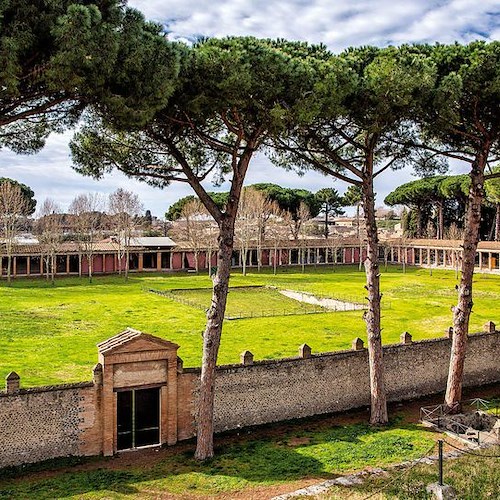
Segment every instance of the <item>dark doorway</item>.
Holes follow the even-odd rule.
[[[122,450],[160,444],[160,388],[123,391],[117,392],[117,449]]]

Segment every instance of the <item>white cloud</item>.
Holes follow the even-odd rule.
[[[328,0],[170,0],[130,0],[128,4],[143,11],[147,18],[163,23],[173,39],[192,39],[197,36],[249,35],[274,38],[278,37],[327,44],[331,50],[340,51],[349,46],[399,44],[407,42],[466,42],[480,38],[492,40],[500,38],[500,0],[391,0],[358,0],[333,2]],[[186,184],[175,184],[162,191],[114,173],[99,181],[80,176],[70,168],[71,161],[67,144],[71,134],[50,137],[44,150],[35,156],[17,156],[5,150],[0,152],[0,176],[14,177],[34,188],[38,201],[50,196],[66,208],[77,193],[97,191],[108,194],[120,186],[138,193],[146,207],[160,217],[169,205],[181,197],[192,193]],[[290,187],[303,187],[315,191],[322,187],[331,185],[333,181],[311,171],[302,177],[275,167],[263,156],[258,156],[252,164],[247,179],[247,184],[258,182],[271,182]],[[383,175],[377,184],[378,204],[395,186],[412,179],[409,170]],[[345,190],[345,186],[339,182],[334,185],[341,192]],[[464,170],[455,165],[455,171]]]
[[[432,0],[405,0],[401,1],[377,0],[358,0],[339,2],[328,0],[252,0],[225,0],[213,1],[173,0],[167,3],[162,0],[131,0],[130,5],[139,8],[149,17],[164,23],[172,38],[191,38],[195,35],[219,37],[229,35],[253,35],[259,37],[281,37],[318,43],[323,41],[333,50],[342,50],[348,46],[368,44],[381,45],[423,41],[439,41],[445,43],[456,40],[465,42],[477,38],[491,39],[490,33],[499,27],[500,0],[450,0],[446,1]]]

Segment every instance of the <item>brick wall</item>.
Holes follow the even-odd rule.
[[[83,383],[59,386],[22,390],[14,394],[0,393],[0,467],[35,462],[52,458],[75,455],[94,455],[100,453],[99,420],[97,398],[93,383]]]

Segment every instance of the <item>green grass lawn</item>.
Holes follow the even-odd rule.
[[[249,434],[243,437],[226,441],[216,449],[215,458],[201,464],[192,458],[192,447],[182,453],[174,449],[161,451],[158,456],[146,461],[129,456],[124,464],[100,459],[89,463],[80,471],[53,471],[48,478],[16,478],[16,471],[8,478],[0,479],[0,498],[35,498],[39,499],[66,498],[92,499],[99,498],[158,498],[171,494],[186,498],[198,496],[225,494],[230,496],[231,492],[250,491],[259,487],[267,487],[307,479],[323,480],[350,471],[362,469],[368,466],[382,466],[422,456],[434,444],[435,434],[416,425],[404,423],[398,417],[388,427],[381,429],[358,423],[341,426],[332,426],[330,422],[314,420],[279,425],[279,432],[269,432],[263,436]],[[50,469],[57,469],[57,460],[50,464]]]
[[[297,301],[280,294],[278,290],[265,287],[246,287],[242,286],[230,288],[225,317],[231,319],[244,319],[257,317],[274,316],[283,316],[297,314],[305,314],[323,312],[329,312],[325,308]],[[204,289],[176,290],[171,292],[173,299],[181,302],[185,302],[201,309],[205,310],[209,307],[212,294],[212,289]]]
[[[128,282],[117,276],[96,277],[91,285],[85,279],[71,278],[58,279],[54,287],[42,280],[16,280],[10,287],[3,281],[0,286],[0,376],[14,370],[21,375],[24,386],[86,380],[90,378],[91,367],[98,360],[95,344],[112,336],[129,326],[170,340],[180,345],[179,354],[187,366],[200,366],[202,337],[205,321],[204,311],[146,291],[147,287],[165,290],[177,289],[211,288],[211,280],[207,275],[180,274],[148,274],[131,277]],[[225,322],[219,358],[219,364],[238,362],[240,352],[249,349],[257,360],[297,355],[298,346],[306,342],[316,353],[349,348],[353,337],[366,338],[362,311],[255,318]],[[456,303],[456,280],[453,272],[434,270],[431,278],[428,270],[409,268],[404,275],[400,268],[392,267],[386,272],[382,270],[381,283],[384,307],[382,316],[383,338],[386,343],[398,343],[401,332],[408,331],[417,339],[430,338],[443,335],[452,320],[450,307]],[[349,297],[363,303],[365,276],[357,267],[309,268],[304,274],[298,269],[290,269],[275,276],[269,272],[253,273],[246,276],[236,273],[231,277],[231,286],[270,285],[340,298]],[[476,275],[474,308],[471,323],[471,331],[478,331],[488,319],[499,323],[500,277],[493,275]],[[249,298],[245,294],[229,293],[229,308],[237,309]]]
[[[465,455],[455,460],[444,460],[444,483],[454,488],[460,500],[484,500],[500,498],[500,468],[498,464],[500,453],[500,446],[474,451],[478,455]],[[354,487],[346,494],[346,489],[338,487],[331,490],[329,494],[320,497],[324,500],[328,499],[335,500],[345,499],[347,494],[352,500],[365,499],[374,493],[373,499],[422,500],[431,500],[435,497],[426,491],[427,485],[437,482],[437,465],[418,465],[412,470],[394,470],[390,474],[379,477],[373,477],[362,485]]]

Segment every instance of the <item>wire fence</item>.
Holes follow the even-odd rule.
[[[431,447],[419,458],[410,462],[410,466],[402,468],[400,473],[395,475],[389,482],[385,484],[380,488],[371,493],[367,496],[362,499],[367,500],[373,497],[382,493],[387,490],[396,483],[400,482],[407,476],[409,472],[420,464],[429,459],[429,454],[436,448],[436,443],[433,443]],[[356,492],[352,492],[346,497],[348,498],[352,497]]]
[[[310,304],[293,308],[280,308],[255,310],[237,311],[226,312],[224,319],[231,321],[234,320],[251,319],[268,317],[291,316],[318,314],[322,314],[332,312],[321,306],[313,306]],[[204,312],[208,312],[208,308],[197,301],[183,297],[180,291],[184,292],[194,290],[208,290],[206,289],[188,289],[166,290],[161,290],[150,288],[145,288],[145,291],[168,298],[176,302],[199,310]],[[236,287],[239,288],[247,288],[245,287]]]
[[[457,439],[471,446],[479,446],[499,444],[500,435],[498,427],[500,420],[500,400],[493,400],[489,401],[481,398],[475,398],[451,405],[451,407],[444,404],[433,406],[421,407],[420,412],[420,420],[425,423],[434,427],[438,430],[445,432]]]

